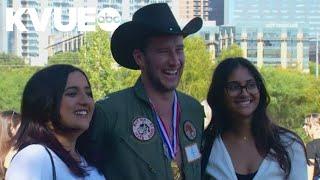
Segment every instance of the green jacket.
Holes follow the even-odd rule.
[[[164,154],[163,144],[158,127],[148,100],[147,96],[140,79],[139,79],[135,85],[136,86],[111,94],[103,100],[97,102],[95,108],[95,114],[88,132],[89,141],[87,141],[86,146],[95,158],[102,161],[100,165],[104,174],[107,179],[116,180],[168,180],[172,179],[172,172],[170,162]],[[195,99],[179,92],[177,94],[180,105],[181,113],[180,117],[179,132],[180,149],[182,157],[182,167],[186,180],[196,180],[201,178],[201,159],[188,163],[186,158],[185,147],[196,143],[200,152],[203,128],[204,114],[203,108]],[[140,140],[134,135],[133,128],[133,121],[140,117],[149,119],[154,126],[154,135],[148,140]],[[187,138],[183,128],[185,120],[191,122],[194,126],[196,130],[196,135],[195,139],[191,140]]]

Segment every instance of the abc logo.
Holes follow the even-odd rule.
[[[105,30],[109,31],[113,31],[120,25],[121,21],[121,17],[119,13],[116,9],[112,8],[103,8],[99,13],[97,17],[97,22],[100,27]]]

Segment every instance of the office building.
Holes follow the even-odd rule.
[[[7,53],[8,51],[8,35],[5,28],[6,28],[6,22],[5,15],[7,4],[7,0],[3,0],[1,1],[0,2],[0,52],[4,52]]]
[[[209,0],[209,20],[214,21],[216,21],[216,25],[219,26],[224,24],[224,0]]]
[[[248,58],[260,65],[265,64],[279,63],[283,66],[298,66],[304,71],[308,70],[309,50],[311,40],[320,29],[320,3],[316,0],[310,0],[306,1],[300,0],[284,0],[280,1],[276,0],[230,0],[224,2],[224,25],[236,26],[236,32],[234,32],[235,42],[236,42],[243,47],[247,47],[245,52],[247,52]]]
[[[188,20],[194,17],[201,17],[203,20],[208,21],[209,19],[209,1],[207,0],[177,0],[179,4],[178,6],[179,8],[178,16],[177,17],[181,20]]]

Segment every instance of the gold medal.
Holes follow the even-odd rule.
[[[180,169],[176,161],[172,160],[171,162],[171,166],[173,174],[173,179],[176,180],[181,180],[183,179],[182,176]]]

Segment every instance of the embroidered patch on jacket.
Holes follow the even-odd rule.
[[[133,123],[132,128],[134,136],[139,140],[144,141],[150,140],[154,135],[155,134],[155,130],[154,125],[149,119],[141,117],[137,118],[133,121]]]
[[[196,129],[193,124],[189,121],[186,121],[184,124],[184,132],[186,136],[189,140],[193,140],[195,139],[197,134]]]

